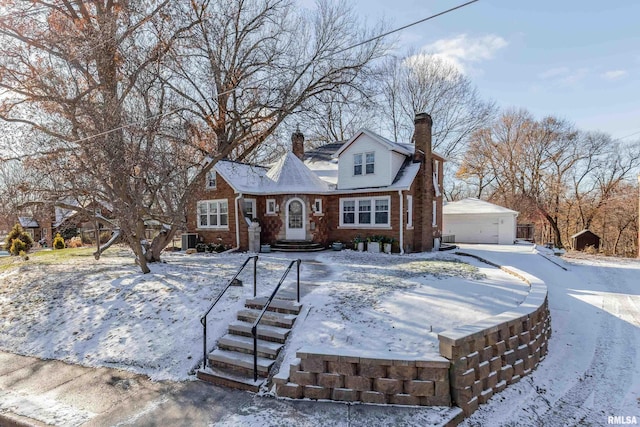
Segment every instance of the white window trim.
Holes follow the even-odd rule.
[[[407,223],[406,228],[409,229],[413,229],[413,196],[411,195],[407,195]]]
[[[353,156],[353,163],[352,176],[363,176],[364,174],[364,163],[365,161],[363,153],[354,153]],[[355,167],[357,166],[355,159],[356,159],[356,156],[360,156],[361,161],[359,165],[361,169],[360,168],[360,173],[357,174],[355,171]]]
[[[342,228],[376,229],[391,229],[391,217],[392,213],[391,198],[390,196],[378,196],[376,197],[340,198],[340,207],[339,216],[340,214],[339,227]],[[388,208],[387,224],[375,224],[375,200],[387,200]],[[359,202],[363,200],[371,201],[371,217],[372,223],[362,224],[359,223]],[[354,223],[344,223],[344,201],[355,201]]]
[[[276,200],[274,199],[266,199],[266,214],[276,214]],[[273,210],[270,210],[269,207],[272,202],[273,204]]]
[[[209,189],[216,189],[217,187],[217,172],[213,169],[212,169],[207,173],[206,178],[206,188]],[[215,178],[215,185],[210,185],[211,182],[210,177],[212,174]]]
[[[250,198],[245,198],[244,201],[245,204],[248,203],[252,205],[252,217],[249,219],[257,218],[257,208],[256,199]]]
[[[196,219],[197,229],[218,229],[229,230],[229,218],[230,214],[229,209],[229,204],[227,199],[216,199],[214,200],[201,200],[197,202],[196,209],[197,215]],[[204,203],[207,203],[207,209],[208,211],[208,203],[218,203],[218,211],[217,215],[218,219],[218,224],[220,224],[220,218],[221,214],[220,209],[220,203],[227,203],[227,225],[214,225],[216,226],[208,225],[201,225],[200,220],[200,211],[199,206]]]
[[[371,152],[368,152],[364,153],[363,170],[363,175],[375,175],[375,169],[376,171],[375,162],[375,151]],[[367,155],[369,155],[369,154],[373,155],[373,162],[368,164],[367,159]],[[373,172],[367,172],[367,165],[369,165],[370,164],[374,165],[373,166]]]

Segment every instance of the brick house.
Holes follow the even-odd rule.
[[[197,233],[202,241],[209,243],[220,243],[243,250],[248,249],[248,233],[252,220],[259,222],[261,229],[261,242],[273,244],[277,241],[311,241],[326,246],[335,241],[349,242],[356,237],[366,238],[377,234],[395,239],[394,252],[430,251],[434,246],[434,238],[441,236],[442,210],[443,157],[431,151],[431,117],[427,114],[418,114],[415,120],[414,143],[396,143],[367,130],[360,130],[347,142],[330,144],[305,154],[303,135],[297,130],[292,137],[292,149],[269,168],[224,160],[218,162],[192,195],[187,210],[188,233]]]

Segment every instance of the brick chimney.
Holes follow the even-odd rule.
[[[291,138],[292,142],[292,153],[296,156],[301,160],[303,160],[304,154],[304,135],[300,131],[298,126],[293,134]]]
[[[419,113],[415,115],[414,123],[415,127],[414,132],[414,142],[415,146],[414,161],[422,163],[416,179],[415,207],[416,221],[414,235],[414,246],[415,250],[424,252],[433,250],[434,229],[433,231],[433,202],[435,199],[435,190],[433,184],[432,134],[432,119],[430,115],[426,113]]]

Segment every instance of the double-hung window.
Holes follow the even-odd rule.
[[[197,206],[198,214],[198,228],[228,228],[228,204],[227,200],[208,200],[198,202]]]
[[[380,197],[344,198],[340,200],[340,226],[369,227],[390,227],[390,199],[387,195]]]
[[[362,199],[358,201],[358,209],[359,213],[358,218],[358,224],[371,224],[371,200],[367,199]]]
[[[356,200],[344,200],[342,203],[342,224],[355,224],[355,208]]]
[[[370,152],[365,154],[365,161],[366,159],[365,166],[365,173],[368,174],[373,174],[375,171],[375,154],[374,152]]]
[[[363,157],[364,156],[360,153],[358,154],[354,154],[354,170],[353,174],[356,175],[362,175]]]
[[[375,172],[375,152],[368,152],[366,153],[358,153],[353,155],[354,162],[354,166],[353,175],[374,174]]]
[[[383,199],[375,199],[375,225],[385,225],[389,224],[389,201],[388,197]]]
[[[207,182],[206,188],[211,189],[215,189],[217,186],[217,175],[215,170],[210,170],[207,175],[206,184]]]

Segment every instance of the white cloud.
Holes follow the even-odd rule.
[[[548,69],[537,75],[540,79],[548,81],[559,86],[568,86],[576,84],[585,78],[589,73],[589,68],[583,68],[573,69],[565,66]]]
[[[570,69],[567,67],[557,67],[545,71],[539,74],[540,79],[550,79],[568,75],[570,73]]]
[[[475,63],[488,60],[494,57],[495,52],[507,46],[508,42],[500,36],[491,34],[480,37],[470,37],[466,34],[462,34],[455,37],[447,39],[441,39],[424,47],[424,51],[428,52],[450,63],[458,68],[460,72],[464,73],[469,63]]]
[[[610,80],[617,80],[622,78],[625,77],[629,73],[625,70],[611,70],[606,72],[601,75],[603,79]]]

